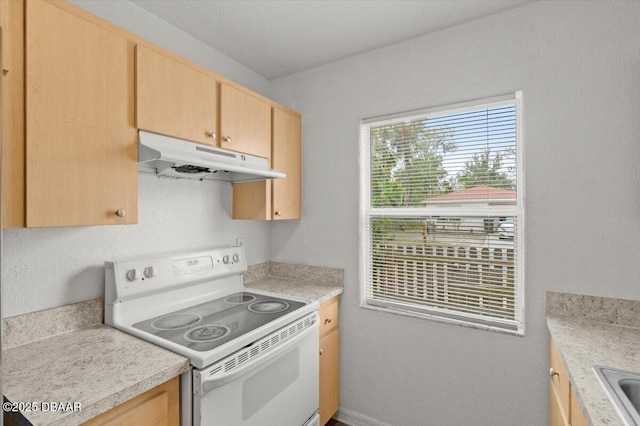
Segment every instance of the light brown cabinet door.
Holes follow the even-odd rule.
[[[272,216],[274,220],[297,219],[301,218],[301,117],[274,107],[273,112],[273,145],[272,168],[286,174],[286,178],[272,180]]]
[[[98,25],[48,2],[28,1],[26,5],[26,203],[28,227],[124,224],[137,222],[137,137],[134,124],[134,46],[124,38]]]
[[[300,115],[273,107],[272,120],[272,169],[286,173],[286,178],[255,182],[233,184],[233,219],[270,220],[297,219],[301,218],[301,119]]]
[[[223,148],[271,159],[271,107],[268,103],[234,87],[224,84],[220,84],[220,137],[219,146]]]
[[[320,405],[319,409],[320,417],[320,424],[323,425],[337,412],[339,405],[339,331],[340,329],[336,328],[324,336],[320,340]]]
[[[588,424],[580,403],[572,386],[571,392],[570,405],[570,422],[571,426],[587,426]]]
[[[216,145],[217,133],[216,121],[217,85],[213,77],[166,56],[145,46],[136,45],[136,126],[140,129],[201,143]]]
[[[271,180],[254,182],[240,183],[233,183],[232,219],[266,220],[270,220],[272,216],[272,200],[271,198],[272,184]]]
[[[85,423],[84,426],[117,426],[179,426],[179,378],[176,377],[116,407]]]
[[[550,366],[552,370],[551,377],[551,382],[557,390],[560,404],[563,410],[568,413],[569,411],[570,389],[570,383],[558,351],[552,340],[550,346]]]
[[[0,0],[0,24],[2,28],[2,135],[3,140],[2,149],[2,227],[7,228],[25,227],[25,165],[24,160],[25,150],[24,125],[24,2],[20,0]]]
[[[565,420],[563,416],[563,413],[558,400],[552,389],[551,389],[550,396],[550,426],[566,426]]]

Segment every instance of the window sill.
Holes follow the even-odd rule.
[[[524,337],[524,327],[518,330],[510,330],[503,328],[466,321],[459,319],[451,318],[435,315],[388,307],[377,306],[361,302],[360,305],[361,308],[380,312],[425,320],[429,320],[437,322],[451,324],[474,329],[496,332],[513,336]]]

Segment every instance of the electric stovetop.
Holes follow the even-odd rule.
[[[209,351],[304,306],[306,303],[248,292],[240,292],[234,294],[133,324],[133,327],[197,351]]]

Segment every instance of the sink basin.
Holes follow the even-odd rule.
[[[640,373],[632,372],[609,367],[596,365],[593,368],[599,380],[616,409],[616,410],[627,426],[640,426]]]

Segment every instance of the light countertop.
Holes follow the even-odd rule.
[[[344,269],[279,262],[267,262],[262,264],[250,265],[244,276],[244,287],[314,300],[321,303],[342,293],[344,286]]]
[[[188,359],[102,324],[97,324],[8,349],[3,351],[3,393],[11,403],[34,402],[80,403],[81,410],[68,412],[62,411],[21,411],[22,416],[33,425],[76,425],[88,420],[190,369]]]
[[[343,293],[343,286],[335,285],[320,284],[298,279],[279,277],[269,277],[262,279],[245,283],[245,287],[259,290],[272,292],[290,296],[316,300],[321,303]]]
[[[22,416],[33,425],[74,425],[84,422],[190,369],[189,359],[102,324],[102,298],[48,310],[4,319],[5,331],[3,358],[3,390],[7,400],[13,403],[36,402],[79,403],[82,408],[78,411],[21,411]],[[245,287],[324,302],[343,293],[343,269],[273,262],[250,266],[245,276]]]
[[[640,372],[640,328],[637,323],[640,301],[633,301],[556,293],[547,296],[547,325],[553,340],[563,361],[565,369],[586,417],[590,425],[620,425],[622,421],[592,369],[593,365],[602,365],[631,371]]]

